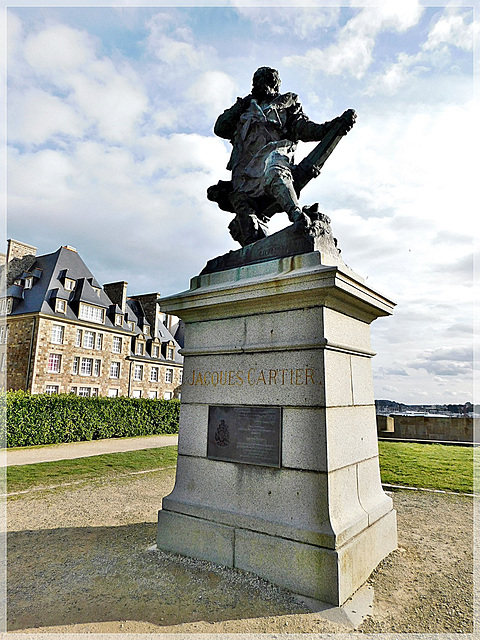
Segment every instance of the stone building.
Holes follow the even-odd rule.
[[[5,267],[1,267],[4,286],[0,302],[0,345],[7,345],[7,362],[6,389],[20,389],[36,393],[72,393],[82,396],[122,396],[167,399],[180,398],[183,361],[175,335],[179,327],[174,318],[161,313],[158,293],[127,296],[127,282],[110,283],[101,287],[73,247],[63,246],[53,253],[37,256],[35,247],[9,239]],[[0,372],[5,370],[5,358],[0,349]]]

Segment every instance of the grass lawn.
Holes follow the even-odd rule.
[[[474,448],[450,445],[390,442],[380,441],[379,447],[381,478],[383,483],[397,485],[446,490],[468,493],[473,493]],[[475,455],[475,467],[479,470],[479,464],[478,455]]]
[[[177,458],[177,446],[173,446],[101,455],[68,460],[7,467],[7,493],[25,490],[29,488],[53,485],[79,480],[95,479],[138,471],[152,470],[160,468],[175,467]]]
[[[468,493],[473,493],[473,480],[474,448],[433,444],[402,443],[381,441],[379,445],[381,478],[383,482],[387,484],[446,490]],[[27,465],[7,467],[7,481],[8,493],[25,490],[29,488],[56,485],[76,480],[105,478],[125,473],[171,467],[175,467],[177,455],[177,446],[169,446],[160,448],[101,455],[90,457]],[[480,465],[477,459],[474,464]]]

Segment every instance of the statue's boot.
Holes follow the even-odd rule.
[[[296,229],[306,230],[311,224],[311,220],[302,210],[299,205],[297,196],[293,186],[293,181],[290,173],[285,171],[278,171],[270,181],[268,190],[271,195],[287,214],[290,221],[294,223]]]

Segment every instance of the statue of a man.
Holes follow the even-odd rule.
[[[276,210],[284,210],[297,228],[307,229],[312,221],[300,207],[292,178],[293,156],[298,141],[320,141],[340,121],[345,124],[340,127],[343,135],[352,127],[355,120],[355,112],[350,110],[334,120],[320,124],[314,123],[304,114],[297,95],[292,93],[279,94],[280,78],[277,70],[267,67],[261,67],[254,74],[251,94],[243,98],[238,98],[235,104],[218,117],[214,129],[215,134],[230,141],[234,147],[227,167],[232,173],[231,183],[222,182],[209,189],[208,197],[218,202],[220,207],[234,212],[236,216],[229,226],[232,237],[244,246],[266,236],[266,224],[271,216],[262,213],[272,202],[277,205]]]

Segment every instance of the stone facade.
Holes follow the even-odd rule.
[[[16,297],[0,336],[1,344],[8,334],[6,389],[11,390],[21,389],[35,393],[72,393],[84,396],[124,396],[160,399],[180,398],[183,360],[179,353],[180,346],[160,320],[153,327],[144,325],[142,319],[145,315],[139,302],[126,297],[126,282],[111,283],[101,293],[95,280],[72,247],[62,247],[57,253],[39,257],[29,264],[30,271],[26,272],[21,250],[24,245],[30,259],[37,250],[20,242],[20,250],[15,251],[15,241],[9,241],[10,271],[15,260],[22,260],[22,270],[16,273],[14,288]],[[81,319],[80,305],[93,306],[98,295],[98,318]],[[51,290],[61,293],[58,297],[66,300],[66,307],[62,312],[51,301]],[[163,318],[158,304],[156,310],[150,304],[149,312]],[[82,294],[91,297],[76,299],[76,292],[81,283]],[[25,287],[25,281],[34,272],[36,277]],[[59,285],[67,283],[64,294]],[[54,279],[56,274],[62,274],[59,280]]]

